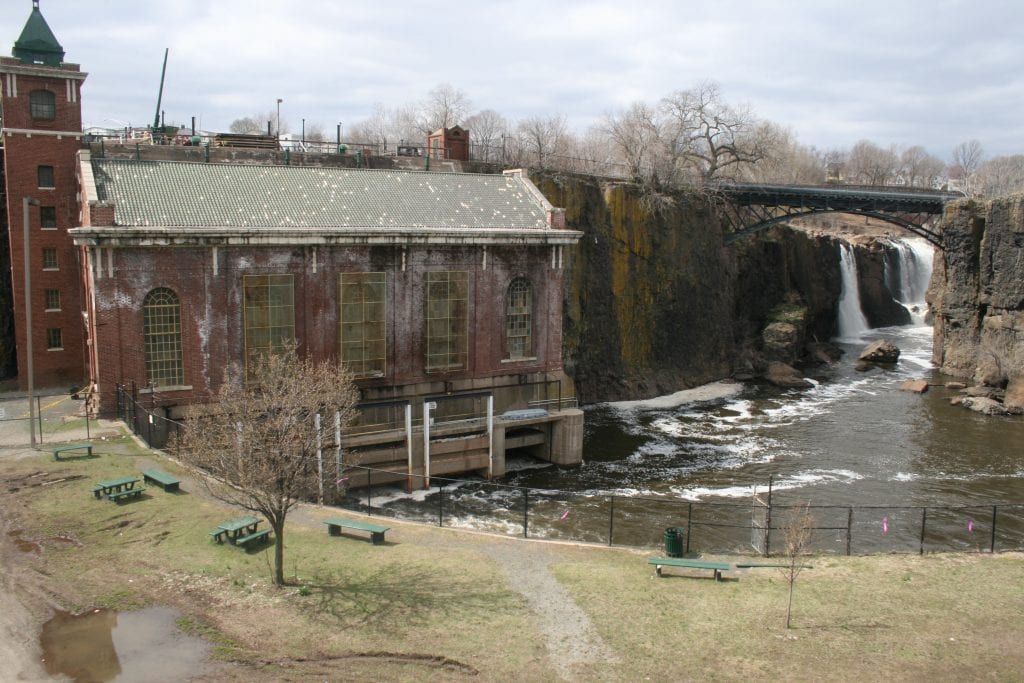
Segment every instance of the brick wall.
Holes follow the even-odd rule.
[[[293,273],[296,335],[303,350],[319,360],[338,358],[338,277],[340,272],[387,272],[387,372],[384,378],[360,380],[360,387],[397,387],[430,382],[490,383],[497,377],[561,371],[561,344],[562,270],[552,269],[547,248],[509,247],[489,250],[485,270],[481,248],[409,249],[403,271],[401,249],[389,247],[356,248],[320,246],[314,260],[313,247],[221,248],[216,251],[217,266],[215,275],[213,248],[120,248],[113,251],[113,278],[108,269],[110,250],[90,252],[104,265],[94,278],[100,389],[104,408],[110,407],[115,383],[146,384],[142,340],[142,300],[155,287],[168,287],[176,292],[182,305],[182,335],[186,396],[201,397],[217,390],[225,367],[241,363],[243,346],[242,279],[244,275]],[[468,369],[441,373],[425,372],[424,326],[424,273],[447,270],[470,272],[469,359]],[[533,286],[533,340],[535,359],[505,362],[505,298],[509,284],[515,277],[527,277]]]
[[[39,207],[29,206],[29,232],[33,327],[32,331],[34,383],[38,386],[68,387],[81,385],[85,378],[85,359],[82,290],[80,283],[78,253],[66,231],[78,225],[77,184],[75,175],[76,155],[80,145],[78,136],[61,133],[81,131],[81,115],[78,101],[79,81],[72,80],[72,100],[68,99],[68,79],[59,76],[60,70],[52,69],[53,77],[16,75],[16,92],[4,75],[3,105],[4,123],[6,129],[33,129],[39,133],[25,133],[8,130],[4,140],[12,277],[19,383],[22,388],[27,387],[27,347],[24,287],[23,197],[39,199],[41,206],[54,211],[55,227],[44,229],[41,225]],[[56,117],[52,120],[31,119],[28,99],[33,90],[47,90],[53,93],[56,105]],[[53,188],[39,187],[38,166],[53,166]],[[46,289],[59,290],[60,310],[46,310]],[[43,250],[53,250],[57,258],[57,269],[43,269]],[[60,330],[62,343],[60,349],[48,349],[48,330]],[[78,72],[77,65],[65,65],[65,71]],[[12,61],[0,59],[0,71]]]

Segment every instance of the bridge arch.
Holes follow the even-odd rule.
[[[962,195],[923,189],[900,189],[884,187],[836,186],[792,186],[724,183],[716,186],[714,191],[719,200],[720,213],[731,229],[725,241],[729,243],[779,224],[803,217],[827,213],[843,213],[874,218],[895,225],[927,240],[940,249],[944,248],[941,234],[928,226],[930,220],[942,214],[945,203]]]

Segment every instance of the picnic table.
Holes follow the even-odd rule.
[[[141,479],[136,476],[125,476],[118,478],[112,479],[99,482],[92,490],[95,497],[100,500],[104,496],[111,500],[119,500],[123,498],[137,496],[141,494],[144,488],[135,486]]]
[[[218,543],[222,543],[226,539],[231,545],[244,546],[251,542],[256,542],[266,539],[270,533],[270,529],[257,530],[261,520],[251,516],[246,516],[222,523],[208,534]]]

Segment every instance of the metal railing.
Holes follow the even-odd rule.
[[[368,487],[348,492],[339,505],[353,511],[445,526],[474,528],[511,535],[635,547],[657,547],[666,529],[674,526],[684,537],[685,552],[779,555],[784,551],[784,535],[792,519],[807,509],[813,518],[810,545],[815,554],[845,554],[953,552],[993,552],[1024,549],[1024,503],[981,503],[966,505],[808,505],[796,502],[769,501],[758,506],[750,502],[706,502],[531,488],[483,481],[431,476],[428,495],[406,496],[392,484],[372,484],[375,473],[382,481],[393,481],[393,472],[362,466],[346,465],[346,471],[366,472]],[[422,483],[422,478],[411,474],[410,481]]]

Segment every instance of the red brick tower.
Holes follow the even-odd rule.
[[[39,205],[29,205],[28,240],[33,372],[37,386],[69,387],[82,384],[86,373],[83,310],[78,256],[67,231],[78,225],[76,158],[82,138],[80,88],[87,75],[77,65],[63,62],[64,52],[40,12],[38,0],[33,0],[32,12],[9,57],[0,57],[0,104],[13,297],[13,309],[19,386],[27,387],[27,340],[24,217],[25,198]]]

